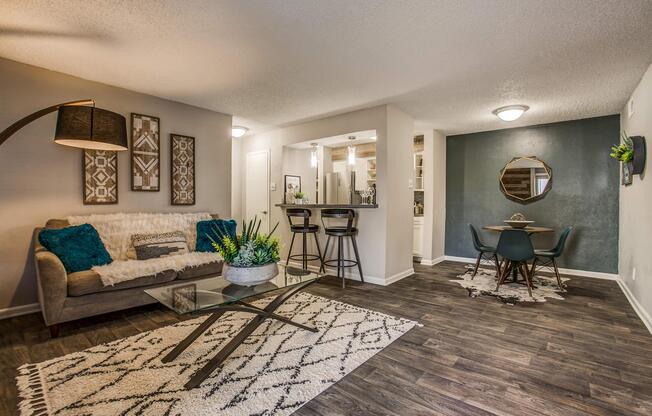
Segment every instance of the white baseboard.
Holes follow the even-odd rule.
[[[40,307],[39,303],[34,303],[32,304],[23,305],[1,309],[0,310],[0,320],[28,314],[40,311]]]
[[[406,277],[410,276],[414,274],[414,268],[410,268],[406,270],[396,274],[386,279],[386,281],[385,285],[389,285],[398,281]]]
[[[633,295],[628,287],[620,277],[617,282],[623,292],[628,300],[630,304],[646,327],[652,335],[652,319],[648,313]]]
[[[617,274],[580,270],[574,269],[558,268],[560,274],[563,274],[575,276],[581,276],[602,279],[610,280],[619,281],[620,279],[618,274]]]
[[[384,286],[389,285],[413,274],[415,269],[411,268],[391,276],[386,279],[380,277],[372,276],[365,274],[364,279],[365,283],[369,283]],[[358,271],[356,270],[345,269],[344,276],[345,278],[350,280],[361,281]],[[337,275],[337,270],[327,267],[325,270],[327,274],[335,276]],[[309,265],[307,269],[315,272],[319,272],[319,267],[315,265]],[[302,267],[301,263],[294,261],[290,261],[289,264],[295,267]],[[286,261],[281,261],[280,263],[284,265]]]
[[[595,278],[618,281],[620,276],[617,274],[600,272],[581,270],[576,269],[558,268],[560,274],[564,275],[579,276]],[[445,260],[458,262],[462,262],[466,263],[475,264],[477,258],[469,258],[453,256],[444,256]],[[487,261],[483,259],[482,264],[493,265],[493,262]]]
[[[437,264],[445,260],[445,256],[441,256],[435,259],[422,259],[420,263],[421,265],[432,266]]]

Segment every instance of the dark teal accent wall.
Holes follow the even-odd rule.
[[[541,226],[549,226],[556,230],[554,235],[538,235],[533,237],[534,246],[544,248],[554,245],[561,229],[569,224],[575,227],[568,242],[566,252],[559,262],[559,267],[599,272],[618,273],[618,208],[619,164],[609,157],[610,146],[619,141],[620,120],[618,115],[593,118],[527,127],[451,136],[447,137],[446,208],[445,254],[451,256],[476,257],[467,223],[472,223],[479,227],[486,225],[499,224],[516,212],[521,212]],[[543,200],[524,205],[506,199],[500,190],[498,180],[499,172],[509,160],[518,156],[537,156],[549,165],[554,173],[552,189]],[[498,238],[496,233],[483,231],[482,235],[487,242],[495,244]]]

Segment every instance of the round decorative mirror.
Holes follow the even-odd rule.
[[[500,171],[500,188],[507,198],[516,202],[525,204],[542,199],[550,190],[552,186],[552,170],[546,163],[533,156],[528,157],[515,157]]]

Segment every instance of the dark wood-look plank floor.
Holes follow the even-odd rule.
[[[466,290],[449,280],[464,272],[464,264],[446,262],[432,267],[415,265],[416,274],[386,287],[367,284],[349,284],[344,291],[333,277],[309,289],[313,293],[363,307],[419,321],[424,325],[412,330],[298,410],[297,415],[470,415],[652,415],[652,337],[638,318],[615,282],[574,276],[563,301],[552,300],[539,304],[506,305],[491,297],[469,298]],[[161,306],[153,305],[62,325],[61,338],[50,339],[39,314],[34,314],[0,321],[0,415],[16,414],[17,400],[14,379],[17,367],[24,363],[41,361],[177,322],[179,317]]]

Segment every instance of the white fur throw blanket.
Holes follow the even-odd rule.
[[[71,225],[90,224],[97,230],[100,237],[114,262],[104,266],[96,266],[92,268],[95,272],[99,274],[104,285],[108,286],[145,276],[153,275],[168,270],[180,271],[185,268],[222,260],[218,253],[194,253],[196,241],[196,225],[199,221],[213,219],[209,213],[116,213],[114,214],[96,214],[85,216],[70,216],[66,219]],[[136,260],[135,252],[131,240],[132,234],[143,234],[172,232],[181,230],[185,235],[188,246],[191,253],[163,258],[144,260]]]
[[[104,286],[111,286],[115,284],[145,276],[155,275],[167,270],[174,270],[178,272],[189,267],[197,266],[222,260],[221,256],[217,253],[190,252],[189,253],[165,257],[143,260],[121,260],[115,261],[107,265],[92,267],[92,270],[99,274]]]
[[[135,259],[135,253],[131,241],[131,235],[136,234],[142,234],[161,233],[177,231],[184,231],[190,252],[194,251],[196,242],[196,225],[199,221],[212,219],[210,213],[117,213],[115,214],[96,214],[85,216],[70,216],[66,219],[71,225],[90,224],[98,231],[100,237],[111,257],[114,261],[119,260]]]

